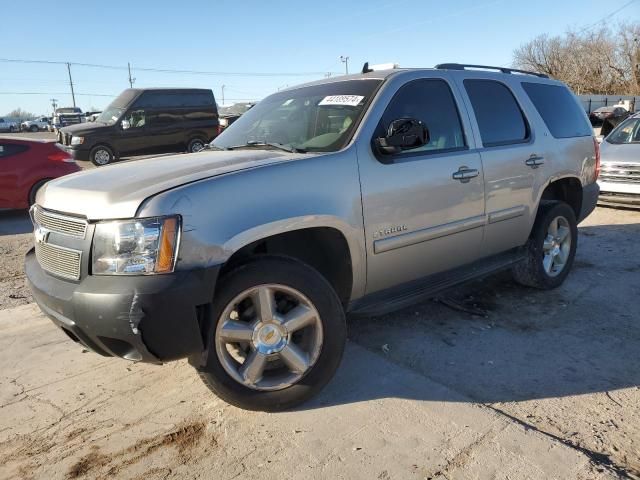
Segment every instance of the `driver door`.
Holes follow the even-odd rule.
[[[480,257],[485,220],[484,184],[481,159],[475,147],[468,123],[446,77],[431,78],[418,78],[404,83],[387,96],[392,96],[382,114],[371,140],[385,136],[390,122],[403,118],[421,120],[429,131],[429,140],[426,145],[391,155],[380,154],[372,143],[358,145],[367,254],[367,294],[469,263]]]
[[[144,109],[137,108],[129,111],[123,116],[121,121],[118,126],[120,132],[118,144],[116,148],[122,156],[143,153],[150,147],[146,123],[148,114]],[[124,128],[123,124],[128,121],[128,128]]]

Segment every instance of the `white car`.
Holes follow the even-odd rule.
[[[21,131],[29,131],[33,132],[42,131],[48,130],[49,125],[49,121],[48,117],[43,116],[32,120],[28,120],[21,123],[20,127]]]
[[[601,171],[598,182],[601,190],[598,202],[603,205],[640,208],[640,112],[628,118],[615,128],[601,143]]]
[[[13,132],[18,131],[18,126],[16,122],[10,121],[3,118],[0,118],[0,131]]]

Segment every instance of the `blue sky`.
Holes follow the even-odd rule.
[[[560,34],[570,27],[581,28],[591,25],[626,4],[629,0],[542,0],[532,1],[504,0],[405,0],[239,1],[131,1],[112,0],[105,2],[67,0],[63,1],[11,1],[11,8],[3,8],[0,35],[2,41],[1,58],[104,64],[122,67],[118,69],[71,66],[77,94],[77,103],[82,109],[104,108],[116,94],[128,86],[126,64],[131,61],[136,87],[167,86],[210,87],[221,101],[221,85],[225,85],[225,103],[260,98],[282,87],[320,78],[323,72],[343,73],[340,55],[349,55],[350,71],[358,71],[366,60],[372,63],[396,62],[405,67],[430,66],[443,62],[460,62],[509,66],[514,48],[541,33]],[[57,98],[61,106],[71,105],[66,66],[53,64],[24,64],[0,62],[0,115],[19,107],[38,114],[50,111],[50,98]],[[239,73],[278,73],[274,76],[177,74],[141,71],[135,67]],[[614,23],[620,20],[640,20],[640,0],[606,20]],[[17,95],[6,92],[42,92],[37,95]]]

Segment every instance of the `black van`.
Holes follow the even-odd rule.
[[[58,142],[68,149],[76,160],[91,160],[96,165],[106,165],[124,155],[148,154],[185,151],[197,152],[220,132],[216,102],[211,89],[168,89],[164,88],[142,89],[131,88],[124,91],[92,122],[69,126],[61,129],[58,134]]]

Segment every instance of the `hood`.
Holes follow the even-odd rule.
[[[93,122],[88,122],[86,123],[80,123],[63,127],[60,130],[62,133],[74,135],[85,134],[89,134],[97,132],[105,128],[111,128],[113,127],[105,124],[101,124]]]
[[[182,154],[125,162],[111,166],[101,167],[73,174],[50,181],[38,192],[37,203],[45,208],[65,213],[70,213],[83,216],[90,220],[129,218],[134,217],[141,203],[146,199],[154,195],[181,185],[203,179],[239,171],[302,158],[306,155],[276,151],[254,150],[239,150],[235,151],[208,151],[192,154]]]
[[[640,144],[613,144],[604,140],[601,144],[601,162],[604,163],[612,162],[619,163],[631,163],[640,164]]]

